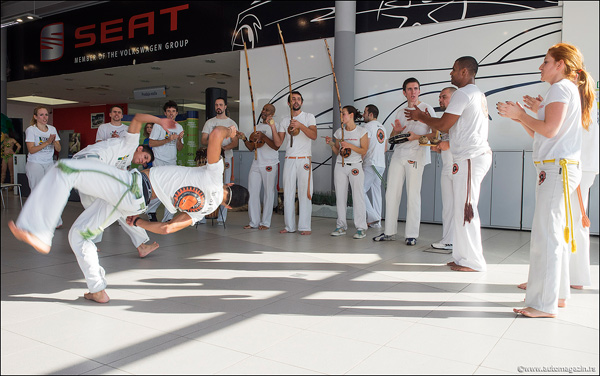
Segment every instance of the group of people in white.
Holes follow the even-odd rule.
[[[16,222],[9,225],[14,235],[43,253],[49,253],[54,229],[61,226],[60,216],[71,187],[79,190],[85,210],[72,227],[68,237],[91,290],[86,298],[100,302],[108,301],[103,269],[99,265],[95,243],[103,229],[118,219],[142,258],[159,247],[156,242],[150,244],[146,231],[168,234],[200,221],[219,207],[218,224],[225,223],[228,208],[248,204],[249,223],[244,229],[270,229],[279,171],[279,148],[285,143],[285,161],[282,174],[285,227],[279,232],[311,235],[312,193],[312,142],[317,140],[316,116],[301,109],[304,102],[301,92],[293,91],[287,96],[290,113],[276,123],[274,105],[264,105],[254,132],[248,137],[227,114],[226,98],[218,98],[214,103],[216,116],[205,122],[200,143],[208,146],[206,167],[176,167],[176,154],[183,146],[183,128],[174,121],[178,113],[176,102],[168,101],[164,107],[165,119],[138,113],[129,126],[122,125],[123,109],[115,105],[110,111],[111,122],[99,127],[96,144],[79,151],[72,160],[53,163],[52,155],[60,149],[58,133],[48,122],[48,109],[38,106],[25,136],[28,150],[27,173],[32,192]],[[342,126],[324,140],[337,156],[333,168],[337,213],[336,227],[330,236],[344,236],[349,227],[346,219],[348,184],[351,188],[355,239],[364,239],[368,228],[383,228],[383,233],[372,238],[376,242],[396,240],[401,193],[406,180],[407,208],[404,236],[406,246],[416,246],[419,236],[423,168],[431,162],[430,149],[442,154],[441,186],[443,206],[442,238],[430,246],[453,256],[448,265],[454,271],[486,272],[478,209],[481,182],[491,166],[492,154],[488,141],[488,107],[486,97],[474,83],[479,66],[475,58],[466,56],[456,59],[450,73],[451,85],[439,92],[439,118],[431,105],[420,101],[420,82],[412,77],[403,81],[402,92],[407,102],[397,111],[390,136],[378,120],[379,108],[369,103],[362,113],[350,104],[341,109]],[[515,308],[514,312],[530,317],[556,317],[557,308],[565,305],[571,289],[591,284],[589,266],[589,232],[584,219],[589,190],[598,172],[598,127],[592,79],[583,66],[583,55],[573,46],[563,43],[550,47],[540,68],[541,80],[551,85],[545,96],[523,97],[524,105],[511,101],[497,103],[498,114],[516,121],[533,139],[533,156],[538,175],[535,210],[530,245],[531,257],[528,283],[519,286],[527,289],[525,308]],[[241,140],[255,155],[248,177],[248,189],[232,184],[233,152]],[[392,144],[393,152],[384,182],[388,137],[404,137],[403,142]],[[149,145],[139,145],[139,135],[143,124],[156,124],[148,135]],[[38,207],[50,189],[59,197],[40,211]],[[125,171],[131,162],[141,164],[153,163],[154,167],[141,171]],[[160,203],[166,206],[164,220],[158,223],[155,212]],[[382,186],[385,190],[385,221],[382,225]],[[538,114],[537,118],[527,114],[526,109]],[[146,211],[149,221],[138,216]],[[299,212],[296,222],[296,198]]]

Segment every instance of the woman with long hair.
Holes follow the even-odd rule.
[[[335,142],[331,137],[326,137],[326,142],[337,156],[334,172],[334,183],[336,195],[337,220],[335,229],[330,235],[335,236],[345,235],[347,227],[346,212],[348,189],[348,182],[352,189],[354,223],[357,231],[353,238],[358,239],[365,238],[367,226],[366,219],[366,208],[364,200],[364,174],[362,166],[362,160],[368,149],[369,142],[367,130],[363,127],[357,127],[355,122],[363,117],[354,106],[349,105],[342,108],[342,118],[344,130],[343,138],[341,128],[334,133]]]
[[[570,198],[580,182],[582,174],[580,165],[582,137],[582,124],[590,124],[590,112],[594,95],[592,78],[583,68],[583,56],[576,47],[564,42],[550,47],[541,66],[541,80],[551,85],[537,109],[537,119],[527,114],[522,104],[511,102],[497,103],[498,114],[518,122],[533,139],[533,158],[538,176],[535,211],[531,230],[529,275],[524,309],[514,308],[514,312],[529,317],[555,317],[559,306],[565,306],[565,302],[569,295],[569,254],[577,249],[573,237],[573,224]]]
[[[25,132],[25,142],[27,146],[28,153],[26,167],[26,174],[31,192],[36,186],[46,173],[54,164],[53,156],[55,151],[60,153],[61,147],[59,142],[60,138],[55,127],[48,124],[49,114],[49,110],[43,106],[39,106],[34,109],[30,125]],[[55,225],[57,228],[62,226],[62,219]]]

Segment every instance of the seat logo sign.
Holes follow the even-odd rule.
[[[59,60],[63,57],[64,51],[64,25],[62,22],[48,25],[42,29],[40,37],[40,58],[41,62],[47,62]]]

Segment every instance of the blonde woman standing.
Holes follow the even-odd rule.
[[[36,187],[46,173],[54,164],[53,156],[55,151],[60,152],[61,146],[59,142],[60,138],[55,127],[48,124],[49,112],[47,107],[39,106],[34,109],[30,125],[25,132],[25,142],[27,146],[28,152],[26,167],[26,173],[31,191]],[[58,219],[57,228],[62,226],[62,219]]]
[[[522,106],[518,103],[509,102],[496,104],[499,114],[520,123],[528,134],[533,138],[533,159],[538,175],[535,210],[531,233],[529,275],[524,309],[514,308],[513,312],[529,317],[556,317],[559,306],[564,306],[569,294],[569,254],[576,249],[573,239],[573,223],[571,209],[572,204],[570,198],[580,182],[582,174],[580,163],[582,144],[582,125],[590,124],[590,112],[594,96],[593,83],[589,74],[583,70],[583,57],[576,47],[565,43],[560,43],[549,49],[540,68],[541,80],[551,85],[538,107],[537,119],[527,114]]]

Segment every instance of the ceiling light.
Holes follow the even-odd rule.
[[[3,27],[2,28],[19,24],[32,21],[35,20],[40,19],[40,17],[34,14],[30,13],[23,13],[25,14],[21,14],[11,17],[4,18],[3,16],[1,27]]]
[[[59,99],[55,98],[46,97],[31,95],[33,96],[27,96],[7,98],[9,100],[25,102],[32,103],[50,105],[57,106],[55,105],[72,104],[78,103],[80,102]]]
[[[184,104],[185,109],[186,108],[190,108],[202,110],[206,110],[206,106],[205,104],[197,103],[191,103],[187,104]]]

